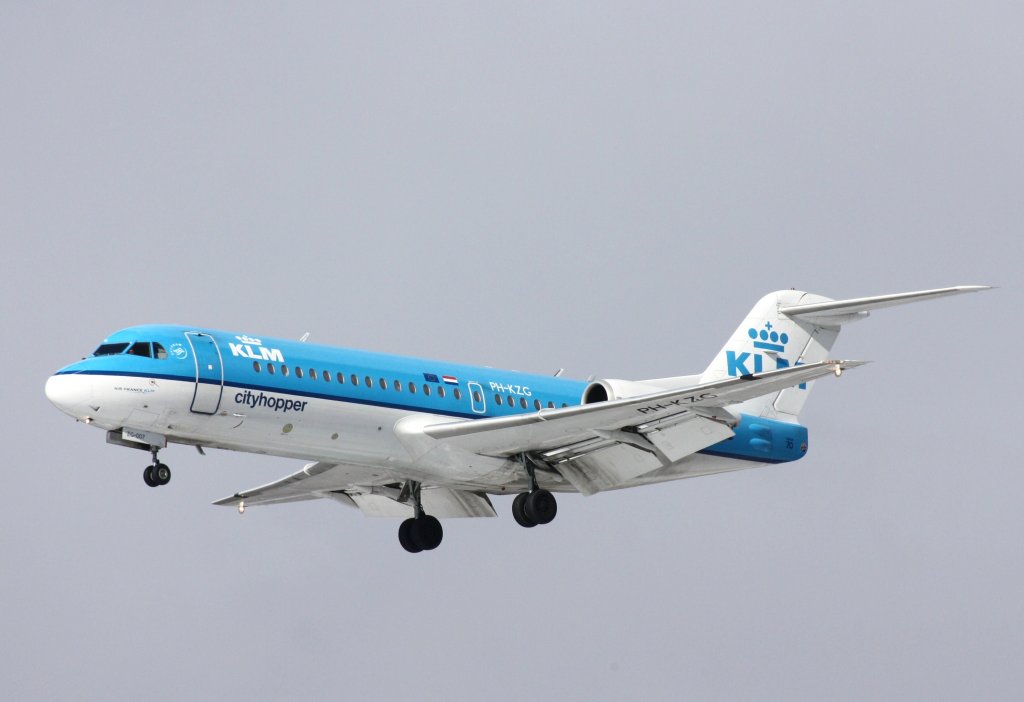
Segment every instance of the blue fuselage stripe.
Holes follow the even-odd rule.
[[[125,354],[93,356],[60,370],[58,374],[117,376],[196,383],[235,389],[470,419],[533,413],[539,400],[541,407],[578,406],[587,383],[583,381],[410,357],[395,356],[265,337],[260,339],[228,332],[162,325],[149,325],[125,329],[109,337],[104,344],[143,341],[163,346],[165,357],[155,358]],[[767,464],[800,459],[807,448],[807,431],[800,425],[743,415],[733,437],[700,452],[709,455]],[[248,401],[226,395],[221,401],[244,407]],[[384,401],[383,396],[406,399],[402,401]],[[456,388],[463,397],[454,399]]]

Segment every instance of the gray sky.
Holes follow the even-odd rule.
[[[433,2],[334,6],[242,3],[82,4],[5,3],[0,9],[0,224],[6,246],[0,285],[6,358],[5,487],[0,498],[0,697],[7,699],[374,699],[521,700],[526,693],[556,699],[1016,699],[1024,682],[1019,426],[1024,130],[1022,14],[1018,3],[583,3],[491,5]],[[811,453],[795,464],[561,501],[558,520],[542,530],[517,527],[507,499],[495,499],[501,519],[447,521],[443,548],[414,558],[397,546],[396,524],[321,503],[250,509],[243,517],[208,502],[295,470],[298,462],[176,447],[163,454],[175,472],[171,486],[154,492],[140,478],[146,455],[103,444],[103,433],[72,422],[47,403],[42,386],[51,371],[86,354],[112,330],[142,322],[182,322],[332,343],[541,372],[638,378],[700,372],[761,294],[789,286],[842,298],[963,283],[999,284],[1001,290],[878,313],[842,334],[835,355],[877,361],[817,388],[803,417],[811,432]]]

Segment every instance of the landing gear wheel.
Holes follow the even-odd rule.
[[[441,523],[437,518],[430,515],[424,515],[414,520],[411,529],[412,540],[423,550],[433,550],[439,546],[443,538],[443,531]]]
[[[531,493],[520,493],[514,499],[512,507],[512,513],[515,520],[519,525],[530,529],[538,524],[527,516],[525,510],[525,504]]]
[[[418,553],[424,549],[412,539],[412,530],[416,519],[410,518],[403,521],[400,526],[398,534],[400,543],[407,552],[414,553]]]
[[[555,518],[557,511],[557,503],[554,497],[549,491],[542,489],[538,489],[529,494],[524,502],[524,507],[523,512],[526,517],[537,524],[548,524]]]
[[[156,487],[160,484],[154,480],[152,474],[153,470],[153,466],[148,466],[144,469],[143,478],[147,486],[152,487]]]
[[[151,479],[158,485],[166,485],[171,480],[171,472],[169,468],[166,464],[159,463],[151,467]]]

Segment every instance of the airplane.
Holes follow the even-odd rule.
[[[265,454],[309,461],[301,470],[270,483],[217,500],[214,504],[245,507],[327,498],[372,516],[400,518],[399,543],[411,554],[438,548],[443,538],[442,518],[497,516],[490,496],[515,495],[511,511],[516,522],[527,529],[552,522],[558,510],[554,493],[595,493],[798,460],[808,452],[808,431],[797,419],[816,380],[859,366],[862,361],[828,359],[841,327],[882,308],[989,289],[972,285],[842,300],[795,290],[774,291],[759,300],[703,373],[646,380],[601,379],[585,381],[476,366],[340,348],[256,335],[173,325],[137,325],[113,333],[88,357],[60,369],[46,381],[45,394],[55,406],[78,421],[105,430],[107,443],[148,451],[152,458],[142,477],[151,488],[168,484],[172,473],[158,454],[170,444]]]

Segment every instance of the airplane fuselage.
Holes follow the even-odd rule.
[[[353,484],[387,484],[410,479],[496,493],[513,492],[525,486],[521,463],[504,457],[457,451],[423,438],[420,428],[437,423],[509,416],[579,405],[587,383],[583,381],[423,359],[374,353],[280,339],[181,326],[149,325],[127,328],[107,338],[94,355],[59,370],[47,383],[47,395],[62,411],[93,426],[120,433],[123,440],[147,444],[153,434],[171,442],[354,466]],[[681,461],[680,465],[635,479],[622,487],[799,459],[807,449],[807,430],[797,424],[742,417],[735,436]],[[540,478],[549,490],[572,491],[572,486],[553,475]],[[764,444],[764,426],[771,425],[771,442]]]

